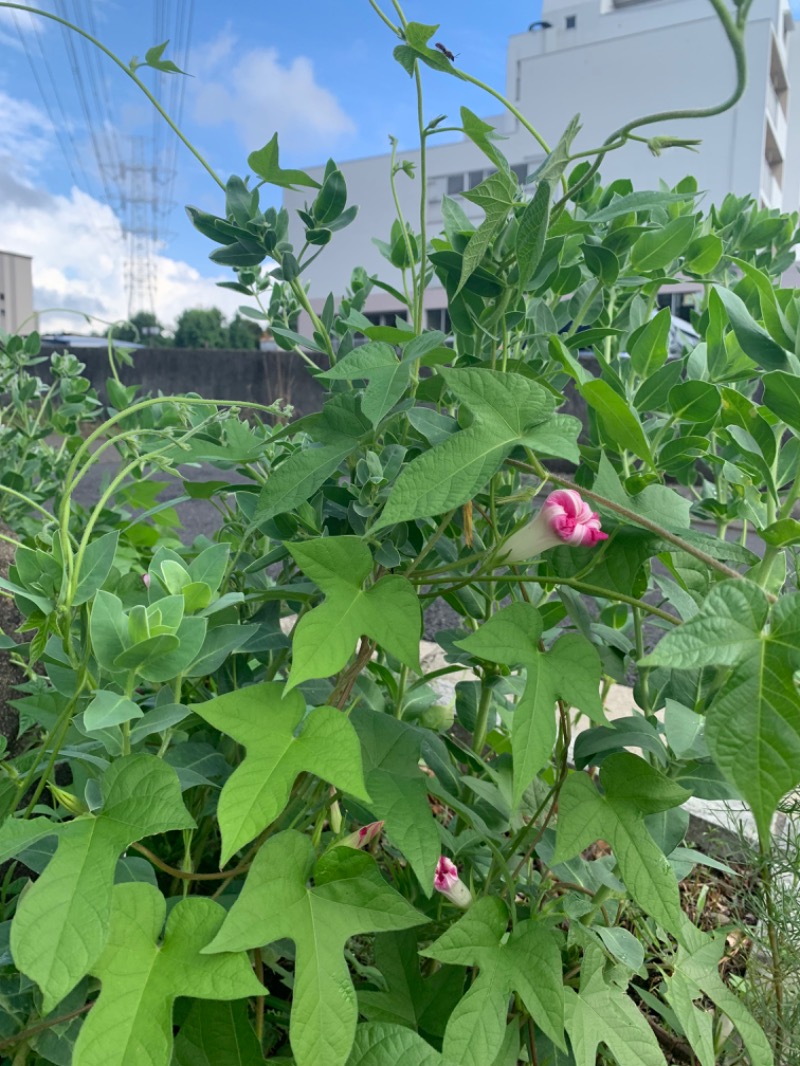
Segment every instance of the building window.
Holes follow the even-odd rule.
[[[517,177],[520,183],[525,183],[528,176],[528,163],[522,163],[520,164],[515,164],[511,166],[511,170]]]
[[[454,196],[464,191],[464,177],[463,173],[449,175],[447,179],[447,195]]]
[[[408,312],[404,310],[399,310],[395,311],[375,312],[366,312],[365,316],[373,326],[384,326],[395,327],[398,321],[408,322]]]
[[[576,28],[576,23],[577,19],[576,15],[567,15],[565,21],[565,27],[567,30]]]
[[[484,175],[484,170],[475,170],[468,173],[468,181],[469,189],[473,189],[482,182]]]
[[[451,321],[447,308],[434,308],[426,310],[426,324],[428,329],[433,330],[439,330],[448,335],[451,331]]]

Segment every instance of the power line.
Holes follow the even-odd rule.
[[[96,133],[95,124],[89,103],[71,32],[66,26],[62,26],[61,31],[68,58],[69,63],[78,92],[78,97],[90,138],[99,176],[102,183],[106,201],[111,202],[111,191],[105,171],[104,161],[101,152]],[[69,22],[69,13],[66,8],[63,0],[56,0],[56,9],[61,18]]]
[[[57,139],[71,176],[74,186],[85,189],[89,186],[88,177],[81,161],[59,93],[55,89],[55,85],[49,65],[44,56],[43,48],[35,35],[41,54],[41,62],[33,58],[26,35],[22,31],[16,12],[12,10],[14,24],[31,69],[52,128]],[[47,71],[54,91],[53,96],[61,113],[61,121],[57,120],[50,104],[50,97],[46,91],[39,73],[40,68]],[[80,181],[75,170],[75,164],[82,171],[84,182]]]

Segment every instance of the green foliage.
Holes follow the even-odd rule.
[[[103,953],[91,968],[102,984],[101,993],[81,1031],[74,1050],[74,1066],[120,1066],[138,1060],[169,1063],[172,1050],[172,1007],[178,995],[213,1000],[231,1000],[263,993],[262,986],[253,975],[246,956],[242,952],[211,956],[201,954],[205,945],[215,936],[224,918],[224,908],[208,899],[182,899],[171,911],[161,944],[158,940],[166,915],[166,901],[152,885],[134,883],[117,885],[114,890],[109,931]]]
[[[367,547],[356,537],[341,537],[294,544],[289,549],[300,569],[313,580],[325,597],[325,601],[300,620],[294,636],[294,654],[287,690],[310,678],[322,678],[334,674],[346,664],[360,635],[367,636],[407,666],[418,667],[421,618],[419,603],[415,589],[406,579],[397,575],[384,576],[365,590],[362,585],[373,569],[373,560]]]
[[[433,232],[426,210],[387,222],[388,280],[355,270],[346,292],[311,299],[304,271],[354,218],[345,172],[329,159],[318,179],[280,165],[277,135],[248,158],[251,173],[221,179],[218,213],[188,207],[191,224],[213,243],[211,261],[234,271],[225,286],[252,301],[227,325],[219,311],[185,311],[175,335],[176,347],[255,346],[264,329],[327,390],[320,410],[292,423],[281,405],[224,408],[197,395],[139,400],[110,367],[108,418],[89,434],[99,406],[73,356],[55,355],[41,381],[38,337],[0,337],[0,498],[14,560],[0,580],[10,614],[0,648],[21,672],[12,700],[23,727],[0,750],[0,1056],[28,1066],[245,1066],[264,1061],[330,1066],[663,1065],[665,1048],[702,1066],[785,1062],[791,992],[769,859],[772,815],[800,782],[798,524],[800,296],[777,281],[793,260],[798,221],[732,196],[703,213],[694,181],[638,191],[624,178],[604,188],[591,160],[573,155],[577,118],[550,152],[522,115],[545,160],[521,182],[493,126],[464,107],[458,128],[489,176],[442,206],[442,232]],[[686,916],[695,862],[732,870],[684,844],[689,797],[746,799],[758,822],[763,879],[760,909],[775,960],[768,976],[755,952],[738,981],[720,963],[729,930],[706,932]],[[437,27],[399,20],[394,56],[408,74],[474,80],[437,45]],[[690,332],[678,340],[658,289],[677,277],[694,284]],[[214,535],[183,544],[179,510],[186,498],[206,501],[220,518]],[[89,508],[75,502],[95,464],[116,457],[118,473]],[[428,284],[447,294],[448,332],[424,328]],[[532,557],[521,566],[503,564],[505,543],[531,520]],[[396,301],[396,323],[377,326],[368,316],[374,290]],[[393,154],[388,179],[400,205],[399,183],[416,177],[412,160]],[[757,988],[770,1003],[764,1032],[743,1005]],[[605,715],[611,684],[628,686],[626,716]],[[262,206],[264,183],[287,190],[285,207]],[[143,65],[175,73],[158,44]],[[143,314],[133,324],[152,341],[158,322]],[[657,153],[678,142],[657,132],[648,142]],[[634,134],[634,124],[605,145],[609,153]],[[743,5],[729,32],[741,44]],[[423,129],[423,151],[445,118]],[[562,411],[570,395],[583,417]]]
[[[311,773],[362,799],[368,799],[361,771],[361,755],[357,736],[348,720],[332,707],[318,707],[305,716],[305,702],[297,691],[284,694],[283,685],[267,682],[211,699],[196,709],[203,719],[245,748],[245,757],[223,787],[218,806],[218,817],[222,841],[222,864],[269,826],[288,801],[292,784],[301,772]]]
[[[193,824],[181,801],[178,781],[173,768],[143,753],[110,766],[101,780],[103,802],[99,814],[83,816],[58,826],[44,817],[34,821],[38,837],[55,834],[59,840],[57,851],[43,873],[19,903],[12,932],[11,950],[18,967],[40,986],[46,1012],[59,1003],[94,965],[107,940],[111,911],[115,867],[120,854],[131,842],[171,829],[190,828]],[[11,850],[7,854],[19,854],[14,821],[0,829],[0,847],[8,828],[12,830]]]
[[[372,856],[346,848],[335,848],[315,864],[314,850],[308,838],[296,832],[286,832],[272,838],[260,849],[236,903],[205,951],[213,953],[238,951],[289,937],[296,943],[297,975],[292,1006],[292,1049],[298,1066],[321,1062],[344,1066],[351,1050],[356,1022],[356,1007],[342,950],[349,937],[371,931],[386,931],[409,928],[427,920],[385,883]],[[306,887],[313,870],[314,888]]]
[[[506,906],[499,899],[487,898],[475,903],[467,914],[423,953],[444,963],[479,966],[479,975],[452,1012],[445,1031],[443,1048],[444,1056],[470,1066],[494,1061],[502,1046],[505,1034],[508,999],[513,991],[517,994],[536,1025],[563,1050],[564,1008],[561,959],[557,941],[551,931],[533,920],[520,923],[506,940],[508,917]],[[531,959],[536,959],[536,978],[531,977]]]

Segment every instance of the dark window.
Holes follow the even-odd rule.
[[[451,332],[451,323],[449,314],[446,308],[435,308],[433,309],[428,309],[426,313],[426,320],[427,328],[433,330],[440,330],[445,333]]]
[[[484,175],[484,170],[475,170],[469,172],[468,179],[468,184],[470,189],[474,188],[482,182]]]
[[[460,174],[449,175],[447,179],[447,194],[451,196],[458,194],[464,190],[464,177],[463,173],[458,173]]]
[[[526,162],[521,164],[516,164],[511,166],[511,169],[521,183],[525,183],[528,175],[528,165]]]
[[[566,15],[565,25],[566,29],[572,29],[576,28],[576,23],[577,19],[575,15]]]

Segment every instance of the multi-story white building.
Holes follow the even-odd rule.
[[[582,127],[573,147],[576,152],[599,145],[612,131],[633,118],[660,111],[711,106],[724,101],[735,84],[734,59],[722,27],[709,0],[544,0],[541,21],[509,39],[505,94],[552,146],[575,114],[580,113]],[[748,86],[736,107],[711,119],[661,123],[635,131],[643,136],[666,135],[703,140],[695,153],[674,147],[655,157],[644,144],[633,142],[607,156],[600,171],[605,182],[628,176],[637,189],[655,188],[661,179],[672,185],[691,172],[696,178],[708,204],[721,201],[727,193],[749,194],[765,206],[791,211],[800,207],[800,39],[795,41],[789,0],[754,0],[746,31]],[[305,274],[314,301],[343,293],[353,268],[359,265],[397,286],[400,278],[371,241],[374,236],[386,241],[396,214],[389,183],[390,156],[382,155],[340,164],[348,182],[349,202],[360,206],[357,220],[340,234]],[[472,142],[466,140],[429,148],[427,190],[430,234],[438,232],[442,194],[453,196],[479,183],[491,170],[491,164]],[[520,175],[533,171],[545,154],[510,112],[488,120],[505,139],[499,146]],[[419,215],[419,182],[400,174],[396,183],[404,214],[412,223]],[[398,303],[385,293],[373,293],[367,306],[371,318],[392,320]],[[444,290],[432,287],[426,295],[428,327],[443,325]],[[303,206],[307,192],[285,192],[296,244],[302,231],[294,209]],[[483,216],[480,209],[462,200],[466,212],[478,222]],[[397,159],[418,163],[419,151],[401,153]],[[309,172],[321,180],[323,167]],[[794,72],[795,97],[790,92]]]
[[[0,251],[0,331],[7,333],[29,333],[36,328],[36,322],[33,316],[33,295],[31,261],[31,257],[9,252]]]

